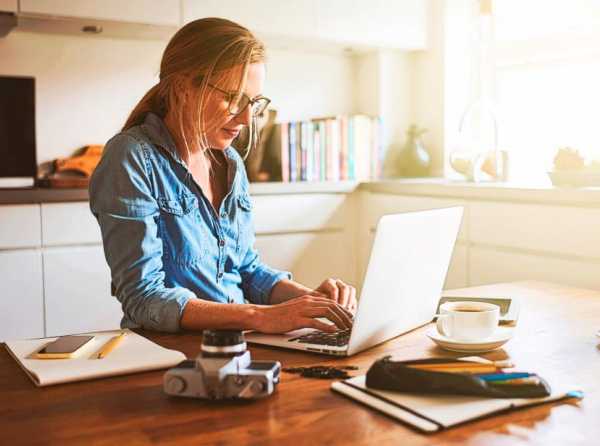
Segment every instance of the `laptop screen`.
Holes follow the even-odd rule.
[[[12,77],[0,76],[0,178],[13,177],[35,177],[37,168],[36,155],[35,124],[35,79],[30,77]]]

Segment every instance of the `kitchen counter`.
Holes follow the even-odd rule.
[[[27,204],[61,202],[74,202],[87,201],[89,197],[87,189],[55,189],[35,187],[31,188],[12,188],[0,189],[0,205],[17,204]],[[305,182],[283,183],[279,182],[267,183],[251,183],[249,192],[253,195],[305,194],[303,193],[351,193],[359,187],[360,183],[355,181],[342,181],[340,182]]]
[[[558,188],[551,185],[528,185],[512,183],[471,183],[440,178],[417,178],[413,179],[395,179],[366,182],[351,181],[329,182],[290,182],[254,183],[250,184],[250,194],[255,195],[316,194],[349,194],[357,190],[383,194],[407,195],[437,197],[443,197],[495,201],[550,204],[591,207],[600,207],[600,188]],[[14,188],[0,189],[0,204],[21,204],[88,201],[87,189]]]
[[[441,178],[416,178],[412,179],[396,179],[375,181],[361,184],[360,189],[368,192],[385,194],[455,198],[488,201],[519,203],[527,203],[577,206],[588,207],[600,207],[600,187],[579,188],[555,187],[549,183],[538,185],[515,183],[473,183],[462,181],[457,181]]]

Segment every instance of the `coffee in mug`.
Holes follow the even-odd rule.
[[[447,302],[440,306],[440,314],[437,315],[437,329],[439,333],[446,337],[461,341],[476,341],[484,339],[492,335],[498,326],[500,315],[500,307],[494,304],[482,302]]]

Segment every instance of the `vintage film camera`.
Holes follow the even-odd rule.
[[[209,399],[256,399],[268,396],[273,393],[280,378],[281,364],[276,361],[252,361],[241,331],[215,330],[204,330],[202,339],[201,352],[194,360],[186,360],[166,372],[163,379],[164,392],[170,395]]]

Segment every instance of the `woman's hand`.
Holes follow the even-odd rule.
[[[357,305],[356,294],[356,290],[353,286],[349,285],[338,279],[329,278],[323,282],[320,286],[315,289],[315,295],[321,295],[336,302],[349,311],[353,313],[355,312]]]
[[[310,295],[304,295],[279,304],[267,306],[257,306],[254,329],[264,333],[284,333],[301,328],[313,328],[328,332],[334,332],[340,329],[349,329],[352,324],[352,316],[348,311],[331,299],[322,296]],[[332,322],[332,325],[321,321],[316,318],[325,318]]]

